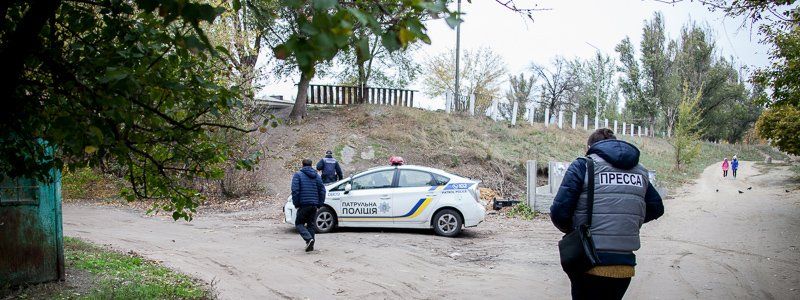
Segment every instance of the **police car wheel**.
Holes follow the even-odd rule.
[[[435,215],[432,223],[434,231],[437,235],[448,237],[452,237],[456,236],[461,232],[463,221],[459,213],[454,210],[450,209],[445,209],[440,211]]]
[[[325,206],[317,210],[314,220],[314,226],[315,232],[320,233],[328,233],[334,230],[337,225],[336,217],[333,211],[329,207]]]

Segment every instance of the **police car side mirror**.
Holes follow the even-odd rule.
[[[348,194],[352,189],[352,185],[349,183],[348,182],[345,186],[344,190],[344,194]]]

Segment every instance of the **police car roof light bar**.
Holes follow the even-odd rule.
[[[390,165],[393,166],[401,166],[405,163],[402,157],[397,156],[393,156],[389,158]]]

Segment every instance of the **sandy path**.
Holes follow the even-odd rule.
[[[793,185],[790,180],[792,173],[785,167],[760,167],[751,162],[742,162],[738,179],[723,178],[719,166],[711,166],[706,169],[697,183],[680,191],[675,198],[665,202],[666,215],[654,223],[645,225],[643,249],[637,253],[641,263],[628,294],[631,298],[683,299],[688,298],[713,299],[800,299],[800,207],[800,191],[784,192]]]
[[[302,241],[291,228],[272,219],[252,221],[258,214],[275,215],[256,211],[243,218],[241,213],[202,216],[189,223],[144,216],[131,210],[77,205],[64,205],[64,233],[125,251],[134,251],[210,282],[224,299],[281,298],[471,298],[569,298],[569,283],[558,265],[555,244],[560,235],[545,218],[528,222],[492,216],[481,227],[469,229],[460,239],[438,238],[427,231],[407,231],[353,230],[318,236],[318,252],[303,253]],[[766,298],[793,299],[800,297],[799,266],[800,199],[798,192],[784,193],[789,173],[784,169],[772,169],[767,175],[759,173],[750,163],[743,162],[740,177],[736,181],[719,179],[716,166],[709,167],[696,184],[688,186],[666,202],[667,214],[661,219],[645,226],[643,248],[638,254],[640,264],[628,295],[630,299],[649,298],[678,299]],[[746,192],[738,195],[737,188]]]

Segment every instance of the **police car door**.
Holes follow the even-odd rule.
[[[389,169],[369,173],[355,177],[351,182],[351,190],[340,198],[341,202],[341,206],[338,212],[339,224],[346,227],[364,227],[379,226],[388,224],[391,225],[392,219],[392,210],[391,210],[393,198],[392,193],[394,180],[396,169]]]
[[[441,192],[436,189],[438,182],[433,174],[425,171],[409,169],[400,169],[397,188],[394,194],[394,206],[393,210],[395,215],[394,224],[397,227],[423,227],[427,228],[429,226],[430,216],[433,210],[432,205]]]

